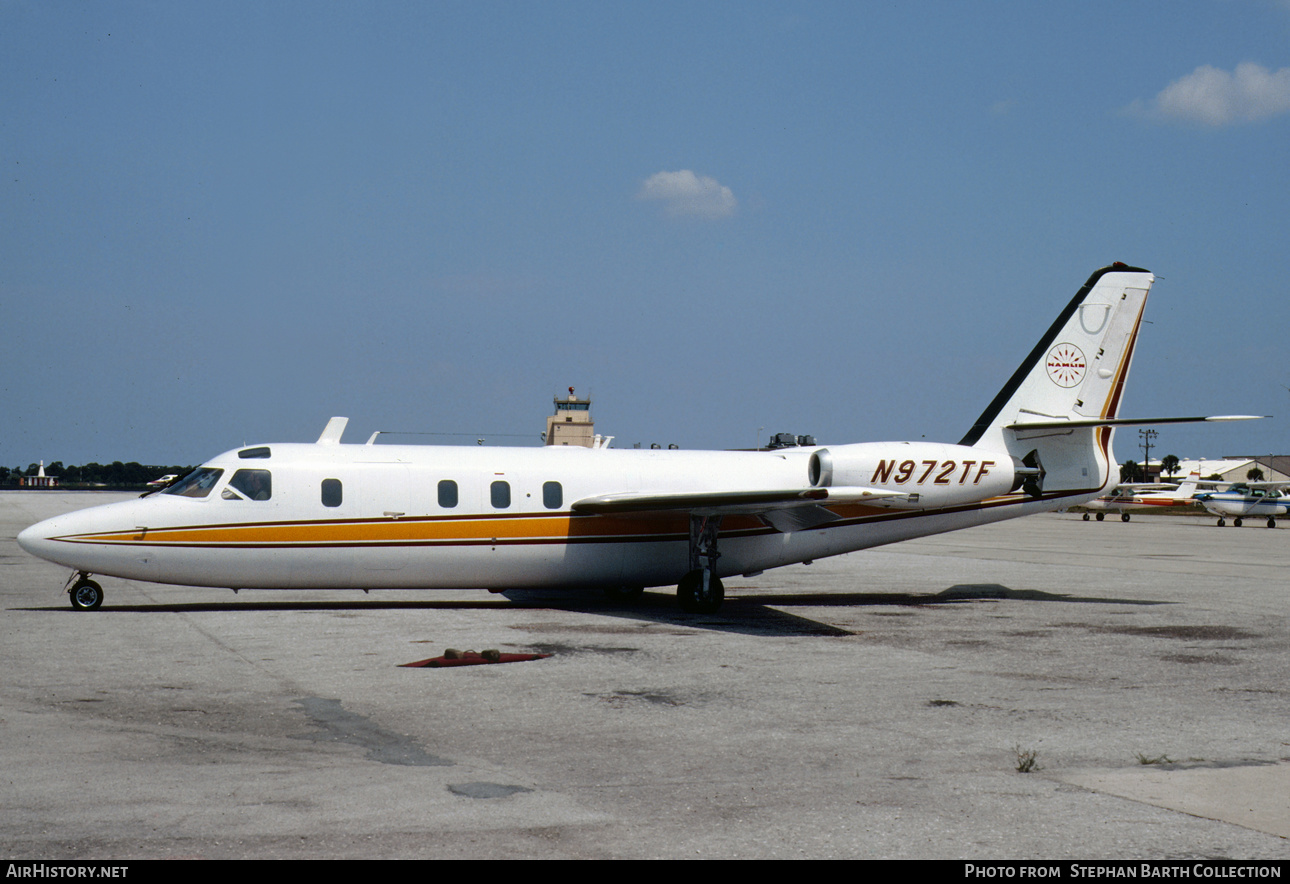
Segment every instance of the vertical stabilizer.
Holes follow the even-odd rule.
[[[1147,295],[1155,277],[1148,271],[1118,263],[1094,272],[964,437],[961,444],[1009,451],[1014,457],[1042,462],[1045,491],[1101,488],[1110,478],[1112,428],[1088,426],[1056,429],[1009,429],[1009,425],[1031,422],[1088,421],[1117,417]]]
[[[1116,418],[1146,297],[1155,277],[1147,271],[1118,264],[1094,272],[1004,387],[970,429],[960,445],[1000,445],[1004,426],[1021,421],[1102,418]]]

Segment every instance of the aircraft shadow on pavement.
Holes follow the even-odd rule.
[[[1081,596],[1026,589],[1016,590],[1000,584],[958,584],[935,593],[839,592],[776,593],[772,591],[728,596],[719,613],[704,615],[685,613],[677,607],[674,592],[660,590],[644,593],[639,600],[628,602],[612,600],[593,592],[549,589],[511,591],[478,599],[407,600],[371,598],[332,600],[243,600],[131,605],[105,605],[96,612],[77,612],[64,605],[12,608],[21,611],[55,611],[84,616],[123,613],[195,613],[314,612],[381,610],[550,610],[611,616],[693,628],[754,635],[845,636],[857,633],[780,609],[807,607],[921,607],[982,601],[1018,601],[1129,605],[1159,605],[1173,602],[1144,599]]]

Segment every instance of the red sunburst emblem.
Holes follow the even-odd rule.
[[[1073,344],[1062,343],[1053,347],[1047,357],[1046,366],[1048,375],[1059,387],[1070,388],[1079,383],[1084,377],[1086,369],[1085,357],[1081,350]]]

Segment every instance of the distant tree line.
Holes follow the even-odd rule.
[[[143,465],[136,462],[123,463],[119,461],[108,464],[90,463],[79,466],[66,466],[59,460],[44,467],[46,476],[57,478],[60,487],[144,487],[148,482],[168,474],[182,475],[192,470],[192,466],[173,466]],[[33,463],[25,468],[0,466],[0,486],[19,486],[23,477],[37,476],[40,464]]]

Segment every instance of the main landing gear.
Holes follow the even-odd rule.
[[[77,571],[68,580],[66,590],[69,595],[71,607],[76,610],[96,610],[102,605],[104,594],[100,584],[90,579],[89,572]]]
[[[724,600],[724,588],[721,581],[714,572],[715,561],[720,557],[717,545],[721,516],[709,516],[690,514],[689,562],[690,570],[680,581],[677,591],[678,601],[682,610],[691,613],[708,614],[715,613],[721,606]]]
[[[1266,521],[1266,527],[1271,528],[1276,528],[1276,518],[1269,516]],[[1242,518],[1236,516],[1233,520],[1233,526],[1238,528],[1242,526],[1243,522]],[[1216,523],[1217,527],[1224,527],[1226,523],[1224,518],[1220,517]]]

